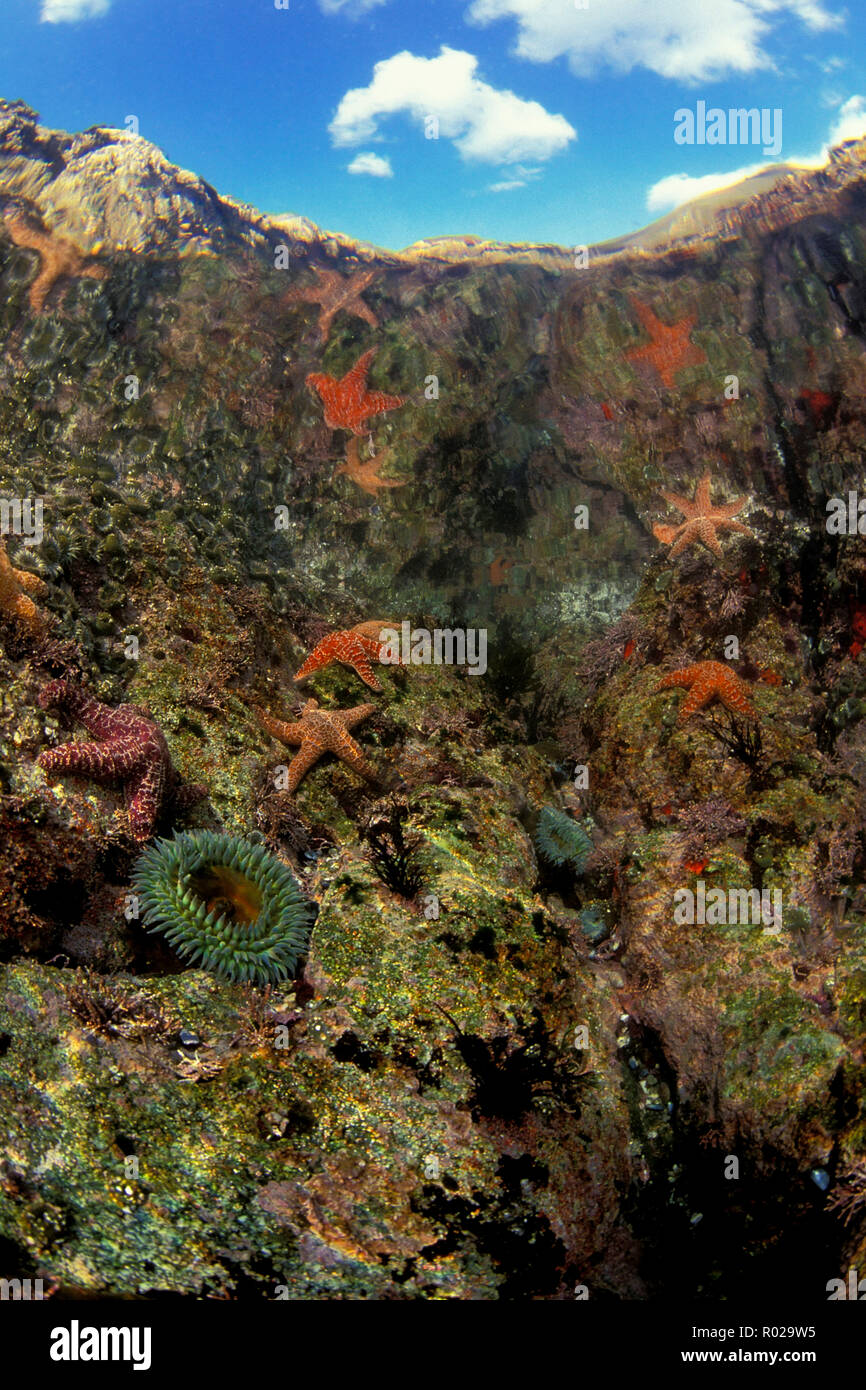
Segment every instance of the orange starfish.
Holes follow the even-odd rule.
[[[308,770],[327,752],[332,752],[360,775],[370,781],[378,781],[375,771],[365,758],[361,749],[348,732],[369,717],[376,709],[376,705],[368,704],[344,710],[322,710],[315,699],[310,699],[303,705],[298,722],[285,722],[274,719],[261,710],[258,711],[263,727],[276,738],[287,745],[299,747],[299,751],[289,764],[286,791],[294,792]]]
[[[375,270],[361,271],[347,278],[335,270],[319,269],[317,273],[317,283],[307,287],[295,287],[284,296],[281,302],[286,305],[301,302],[317,303],[320,307],[319,319],[320,339],[323,343],[327,340],[334,317],[341,309],[360,318],[373,327],[378,327],[378,319],[361,297],[362,291],[369,286],[375,277]]]
[[[382,687],[373,672],[370,662],[380,660],[381,643],[380,636],[383,629],[395,627],[386,621],[369,621],[357,625],[353,628],[332,633],[320,641],[294,678],[295,682],[305,679],[313,672],[337,661],[351,666],[371,689],[381,693]]]
[[[35,637],[44,631],[44,619],[27,593],[41,594],[46,589],[43,581],[34,574],[14,568],[8,558],[4,540],[0,536],[0,612],[24,626]]]
[[[744,496],[737,498],[732,502],[714,506],[710,499],[711,474],[707,472],[698,484],[693,501],[672,492],[662,491],[662,495],[669,504],[682,512],[686,520],[678,526],[658,524],[653,526],[653,534],[664,544],[671,544],[670,557],[674,558],[694,542],[700,542],[720,559],[723,555],[717,532],[732,531],[751,536],[754,532],[744,525],[731,519],[743,508],[747,500]]]
[[[673,388],[676,375],[686,367],[699,365],[707,361],[706,355],[700,347],[690,341],[690,333],[696,322],[696,316],[688,316],[669,326],[661,322],[648,306],[631,296],[631,303],[643,327],[650,336],[651,341],[647,344],[628,350],[625,355],[631,361],[649,363],[658,373],[666,387]]]
[[[315,388],[323,402],[325,423],[333,429],[347,428],[357,435],[365,434],[365,423],[371,416],[403,406],[403,398],[387,395],[381,392],[368,392],[366,388],[369,367],[375,355],[375,349],[369,349],[341,380],[319,373],[309,373],[306,379],[307,384]]]
[[[379,471],[393,450],[387,449],[362,463],[359,456],[359,446],[356,438],[351,438],[348,443],[346,460],[337,466],[334,476],[346,475],[364,491],[376,497],[379,488],[392,488],[404,486],[405,480],[385,479],[379,476]]]
[[[675,687],[688,688],[688,694],[679,709],[678,723],[681,724],[716,698],[720,700],[731,710],[751,720],[758,720],[758,713],[751,701],[749,684],[723,663],[715,661],[703,661],[673,672],[664,677],[656,687],[656,692]]]
[[[30,305],[34,312],[42,312],[47,297],[54,285],[59,279],[69,276],[77,276],[102,279],[107,277],[109,271],[103,266],[86,263],[89,259],[71,242],[37,227],[20,214],[10,214],[4,219],[7,232],[17,246],[36,251],[40,258],[40,268],[28,291]]]

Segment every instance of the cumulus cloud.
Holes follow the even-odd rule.
[[[690,82],[773,67],[765,45],[774,21],[793,16],[814,32],[839,26],[841,19],[817,0],[651,0],[591,0],[583,10],[565,0],[472,0],[467,13],[468,20],[483,25],[507,18],[517,21],[516,55],[538,62],[548,62],[566,56],[574,73],[585,76],[608,66],[624,73],[640,65],[667,78]]]
[[[73,22],[84,19],[100,17],[109,11],[111,0],[42,0],[41,21],[50,23]]]
[[[648,192],[646,203],[648,211],[656,213],[668,211],[705,194],[725,189],[762,170],[772,167],[770,163],[765,162],[739,168],[724,174],[711,174],[693,177],[682,173],[667,176],[652,185]],[[841,105],[825,145],[815,154],[793,158],[784,162],[797,167],[816,168],[826,163],[830,148],[847,140],[866,136],[866,98],[855,94]]]
[[[368,141],[377,135],[380,119],[404,112],[424,129],[431,118],[438,122],[438,136],[452,140],[464,159],[503,164],[525,159],[546,160],[566,147],[577,135],[565,117],[548,112],[539,102],[522,99],[510,91],[494,88],[477,76],[478,60],[472,54],[444,46],[437,57],[429,59],[404,51],[376,64],[370,85],[345,92],[329,129],[336,146],[348,146]]]
[[[349,174],[368,175],[380,178],[388,178],[393,177],[393,169],[388,159],[371,152],[364,152],[357,155],[347,167]]]
[[[831,129],[828,142],[829,146],[841,143],[846,140],[860,138],[866,135],[866,99],[859,95],[853,95],[841,107],[836,121]]]

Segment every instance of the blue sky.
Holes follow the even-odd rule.
[[[170,0],[3,0],[0,96],[25,99],[48,126],[73,130],[99,125],[123,127],[128,116],[173,161],[202,175],[219,190],[270,212],[297,212],[328,228],[394,248],[427,236],[462,232],[512,241],[591,243],[637,228],[709,183],[768,160],[752,145],[677,145],[674,112],[686,106],[781,108],[783,159],[818,159],[829,137],[866,132],[866,7],[858,2],[847,11],[832,0],[585,0],[502,0],[287,0]]]

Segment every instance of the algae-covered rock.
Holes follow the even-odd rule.
[[[565,250],[443,240],[392,254],[230,202],[129,132],[48,133],[22,103],[0,103],[0,499],[13,584],[0,609],[0,1274],[44,1277],[58,1296],[373,1299],[728,1298],[769,1278],[801,1293],[804,1252],[822,1251],[815,1292],[864,1250],[866,963],[866,617],[861,534],[825,521],[862,483],[863,145],[846,146],[821,173],[799,172],[678,238],[596,249],[583,267]],[[296,979],[247,987],[190,967],[144,922],[134,877],[143,842],[178,832],[210,845],[240,838],[289,870],[319,911]],[[266,908],[241,871],[192,884],[196,930],[242,933]],[[85,687],[131,743],[106,758],[102,726],[80,726],[39,694],[54,680]],[[408,634],[398,662],[344,639],[379,624]],[[148,823],[135,816],[143,728],[165,754],[148,761]],[[308,700],[344,722],[345,740],[311,741]],[[23,592],[38,593],[39,626],[20,622]]]

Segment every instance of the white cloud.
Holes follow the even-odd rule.
[[[831,130],[828,141],[829,146],[841,143],[846,140],[863,137],[866,133],[866,101],[861,95],[853,95],[841,107],[838,118]]]
[[[511,91],[495,89],[477,76],[478,61],[472,54],[443,46],[438,56],[429,60],[404,51],[376,64],[370,85],[350,90],[342,97],[329,130],[337,146],[358,144],[376,137],[380,119],[404,111],[423,128],[429,118],[437,118],[440,137],[452,140],[464,159],[504,164],[523,159],[546,160],[567,146],[577,133],[563,116],[551,114],[539,102],[521,99]]]
[[[84,19],[99,17],[107,13],[111,4],[111,0],[42,0],[41,21],[50,23],[73,22]]]
[[[585,10],[566,0],[472,0],[467,13],[468,20],[482,25],[503,19],[515,19],[518,26],[516,54],[535,62],[547,62],[566,56],[574,73],[587,76],[607,66],[624,73],[640,65],[667,78],[688,82],[714,79],[733,72],[750,72],[774,65],[763,44],[771,32],[773,18],[797,17],[810,30],[820,31],[838,26],[842,21],[817,0],[650,0],[590,0]]]
[[[345,13],[352,17],[356,17],[389,2],[386,0],[319,0],[320,9],[327,15]]]
[[[667,176],[652,185],[648,192],[646,203],[648,211],[658,213],[678,207],[705,194],[731,187],[746,178],[772,166],[767,162],[747,166],[722,174],[711,174],[693,177],[682,173]],[[827,142],[818,153],[786,160],[785,164],[805,168],[819,168],[826,162],[830,148],[847,140],[866,136],[866,99],[859,95],[854,95],[841,104],[835,121],[830,131]]]
[[[649,212],[663,212],[680,206],[705,194],[731,187],[768,166],[767,164],[755,164],[737,169],[726,174],[712,174],[694,177],[682,173],[666,176],[651,187],[647,195],[646,205]]]
[[[487,191],[496,193],[512,191],[518,188],[524,187],[531,181],[539,176],[542,171],[538,168],[528,167],[521,165],[516,165],[512,171],[512,177],[494,183],[487,186]]]
[[[388,159],[371,152],[359,153],[347,167],[347,171],[351,174],[370,175],[374,177],[385,178],[393,177],[393,169]]]

